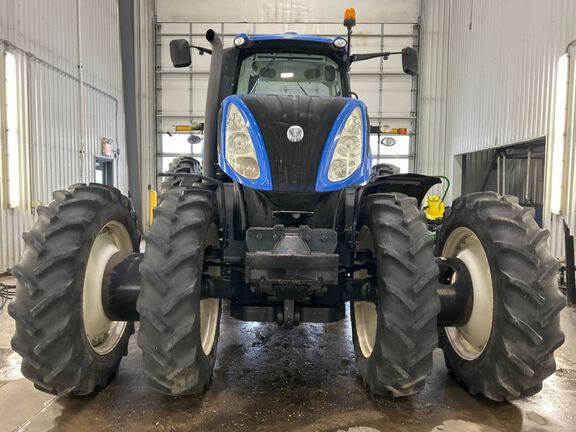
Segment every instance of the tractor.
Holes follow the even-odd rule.
[[[329,37],[294,34],[238,35],[226,49],[215,30],[205,33],[211,48],[193,46],[186,40],[170,41],[171,58],[175,67],[189,67],[193,49],[211,57],[205,117],[202,166],[193,158],[178,159],[164,176],[164,189],[141,254],[139,226],[130,200],[115,188],[96,184],[79,184],[55,193],[50,205],[38,207],[36,225],[22,236],[26,246],[21,261],[12,270],[18,281],[16,297],[8,309],[17,324],[11,347],[22,356],[22,373],[40,390],[59,395],[85,395],[106,386],[116,374],[137,320],[145,376],[155,390],[168,395],[195,395],[207,390],[215,363],[223,299],[229,303],[230,316],[239,320],[276,323],[287,328],[307,322],[328,323],[345,319],[348,303],[357,367],[366,390],[375,395],[401,397],[420,392],[432,370],[434,349],[441,347],[447,368],[471,392],[497,401],[518,399],[538,393],[544,379],[555,371],[554,351],[564,343],[558,317],[566,302],[557,285],[558,262],[548,250],[548,232],[537,226],[531,209],[521,207],[515,198],[481,191],[456,198],[446,209],[434,198],[433,236],[425,211],[425,197],[440,177],[372,170],[369,137],[372,130],[366,106],[351,90],[349,72],[353,62],[400,55],[404,72],[414,76],[419,69],[416,49],[351,55],[352,29],[356,23],[354,10],[347,10],[344,21],[346,36]]]

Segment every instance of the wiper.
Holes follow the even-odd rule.
[[[303,91],[304,95],[308,96],[307,92],[306,92],[299,82],[296,82],[301,89]]]
[[[249,91],[248,94],[252,94],[258,84],[260,80],[260,79],[265,72],[270,69],[271,65],[275,62],[279,54],[280,54],[285,50],[281,50],[274,54],[274,55],[272,59],[260,70],[259,75],[257,79],[254,84]]]

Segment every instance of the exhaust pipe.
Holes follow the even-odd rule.
[[[214,177],[217,151],[218,115],[219,99],[223,53],[223,46],[222,41],[218,34],[210,28],[206,33],[206,39],[211,44],[212,50],[205,110],[204,142],[203,155],[203,175],[209,177]]]

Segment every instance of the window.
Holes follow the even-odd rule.
[[[408,173],[410,170],[410,135],[380,134],[370,134],[370,144],[372,155],[372,165],[383,164],[390,164],[396,166],[399,170],[400,173]]]
[[[107,185],[114,186],[114,175],[113,170],[114,160],[106,158],[100,158],[96,157],[95,176],[95,182],[101,184]]]
[[[191,156],[198,160],[202,163],[202,154],[204,141],[202,135],[186,133],[173,132],[173,133],[162,135],[162,150],[160,172],[170,172],[170,165],[174,160],[175,158],[183,156]]]
[[[4,189],[7,206],[11,208],[19,207],[21,203],[21,159],[20,154],[22,133],[20,124],[21,110],[19,92],[18,65],[16,56],[11,51],[6,51],[4,55],[4,81],[5,129],[4,139],[5,143],[4,159],[5,177]]]
[[[242,63],[238,79],[237,94],[298,95],[323,96],[342,96],[342,92],[340,72],[337,63],[325,56],[318,55],[287,53],[279,53],[273,54],[264,53],[250,55]]]
[[[567,53],[560,57],[557,63],[555,102],[553,130],[551,154],[552,163],[550,208],[552,213],[558,215],[562,213],[562,208],[564,191],[568,189],[564,183],[565,151],[566,144],[565,143],[568,90],[569,70],[569,55]]]

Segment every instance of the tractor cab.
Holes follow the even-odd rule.
[[[239,60],[240,66],[235,89],[235,94],[257,94],[295,96],[349,97],[350,93],[347,71],[346,50],[347,40],[341,37],[330,38],[286,33],[287,34],[249,36],[245,34],[238,35],[234,40],[234,44],[239,50]]]

